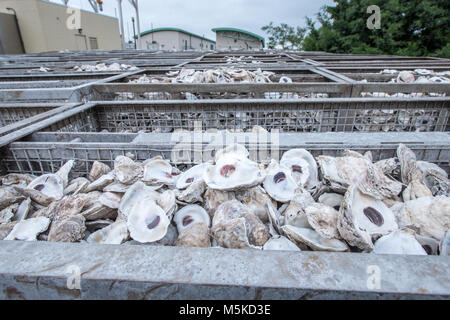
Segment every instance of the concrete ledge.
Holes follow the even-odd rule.
[[[312,299],[359,298],[370,299],[433,298],[450,299],[450,258],[435,256],[405,256],[350,253],[261,251],[257,250],[237,250],[217,248],[194,248],[118,245],[73,244],[63,243],[0,241],[0,299]],[[81,273],[81,290],[67,288],[67,280],[70,275],[69,266],[79,266]],[[372,275],[369,266],[378,266],[380,273],[380,289],[369,289],[367,284]]]

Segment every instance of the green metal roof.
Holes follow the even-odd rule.
[[[154,32],[165,31],[172,31],[179,32],[202,39],[208,41],[215,43],[215,41],[198,35],[179,28],[165,27],[167,28],[156,28],[145,31],[141,33],[141,37]]]
[[[213,28],[212,30],[213,32],[228,31],[243,33],[258,39],[262,41],[264,47],[265,39],[265,38],[254,33],[244,30],[236,28],[225,27],[221,27],[219,28]]]

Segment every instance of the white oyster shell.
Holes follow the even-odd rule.
[[[330,239],[339,239],[340,235],[338,230],[337,225],[339,214],[335,209],[329,206],[319,203],[315,203],[305,208],[305,213],[307,217],[309,225],[322,237]]]
[[[398,229],[394,213],[380,200],[364,194],[358,190],[357,184],[349,188],[344,197],[344,200],[339,212],[338,227],[339,232],[342,238],[346,240],[350,245],[355,246],[363,250],[373,248],[373,244],[372,239],[388,234]]]
[[[166,214],[162,208],[157,205],[155,201],[148,198],[142,199],[131,208],[127,218],[127,225],[131,238],[141,243],[154,242],[162,239],[166,234],[170,222]]]
[[[341,205],[344,198],[342,195],[335,193],[324,193],[318,198],[318,202],[334,208],[335,210],[339,211]]]
[[[398,210],[398,217],[401,222],[400,227],[414,226],[414,228],[420,235],[430,237],[440,241],[445,237],[445,234],[450,227],[450,198],[445,196],[440,196],[436,197],[423,197],[419,199],[407,201]]]
[[[231,191],[256,186],[265,178],[257,163],[252,161],[245,157],[244,158],[245,153],[242,149],[237,149],[242,151],[236,153],[229,151],[218,151],[218,155],[216,155],[216,164],[214,165],[208,164],[202,177],[209,188],[224,191]]]
[[[290,251],[301,251],[301,249],[291,241],[287,238],[283,236],[275,236],[268,240],[264,245],[262,249],[265,250]]]
[[[291,170],[281,166],[274,160],[272,159],[267,169],[267,174],[264,180],[263,184],[264,188],[269,195],[275,200],[280,202],[285,203],[291,200],[294,196],[298,186],[291,174]]]
[[[108,207],[112,209],[117,209],[119,208],[122,197],[122,195],[117,193],[109,192],[104,192],[99,198],[99,202],[104,206]]]
[[[178,232],[181,234],[182,231],[187,228],[191,225],[195,223],[202,223],[208,227],[211,225],[210,217],[204,208],[198,205],[188,205],[177,211],[174,216],[174,221],[177,227]]]
[[[126,221],[121,220],[112,224],[93,233],[87,238],[87,242],[90,243],[115,244],[121,244],[127,240],[129,236],[127,225]]]
[[[143,181],[153,184],[161,184],[171,185],[175,184],[176,180],[172,174],[173,169],[169,162],[164,160],[160,157],[156,157],[144,163],[144,170]]]
[[[201,163],[203,164],[196,165],[186,171],[180,175],[179,176],[176,183],[176,188],[179,189],[185,189],[194,183],[200,181],[198,180],[203,180],[203,176],[204,172],[208,165],[208,163]]]
[[[127,219],[128,216],[131,210],[142,201],[146,201],[148,199],[156,201],[160,198],[160,194],[152,189],[141,182],[137,182],[131,186],[123,196],[120,203],[119,208],[119,214],[123,219]]]
[[[302,187],[309,191],[314,190],[317,186],[319,182],[318,179],[318,168],[316,162],[314,158],[309,152],[304,149],[292,149],[284,153],[280,161],[280,165],[291,170],[291,174],[295,181],[297,182],[298,186]]]
[[[415,236],[415,232],[409,229],[400,229],[391,233],[380,238],[376,241],[372,252],[378,254],[393,254],[416,255],[427,255],[426,251],[423,248],[420,243],[416,240]]]
[[[321,251],[328,251],[341,252],[348,251],[349,247],[343,242],[339,240],[335,239],[329,239],[321,237],[317,232],[311,229],[305,228],[300,228],[290,225],[286,225],[282,227],[284,232],[289,239],[295,243],[299,245],[306,245],[314,250]]]
[[[38,217],[36,218],[32,218],[20,221],[16,224],[12,230],[4,240],[13,240],[32,241],[36,241],[39,234],[46,231],[50,224],[50,219],[45,217]]]

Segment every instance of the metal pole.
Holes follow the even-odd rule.
[[[140,49],[141,49],[141,37],[140,24],[139,7],[138,0],[129,0],[129,1],[134,8],[135,8],[136,12],[137,31],[137,48]]]
[[[136,33],[135,28],[135,21],[134,17],[132,17],[133,31],[133,38],[135,46],[136,51],[137,49]]]
[[[121,33],[122,37],[122,49],[124,50],[126,46],[125,45],[124,28],[123,18],[122,5],[122,0],[117,0],[118,2],[119,10],[120,28]]]

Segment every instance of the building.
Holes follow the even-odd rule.
[[[179,28],[155,28],[141,33],[141,50],[160,50],[173,51],[194,50],[198,51],[215,50],[216,45],[214,41]]]
[[[68,7],[63,5],[42,0],[0,0],[0,13],[5,14],[0,16],[0,27],[3,31],[6,24],[9,31],[4,33],[18,33],[22,40],[25,53],[35,53],[49,51],[74,50],[121,50],[121,40],[118,19],[100,14]],[[17,41],[12,41],[11,37],[7,39],[0,34],[0,40],[3,44],[3,51],[7,53],[17,50]],[[10,20],[4,24],[2,16],[15,15],[17,23],[15,28]],[[5,42],[9,47],[14,46],[14,48],[5,48]]]
[[[225,27],[221,28],[215,28],[211,30],[216,33],[216,44],[217,50],[256,50],[263,49],[265,44],[265,39],[258,35],[251,32],[240,29],[234,28],[228,28]]]

